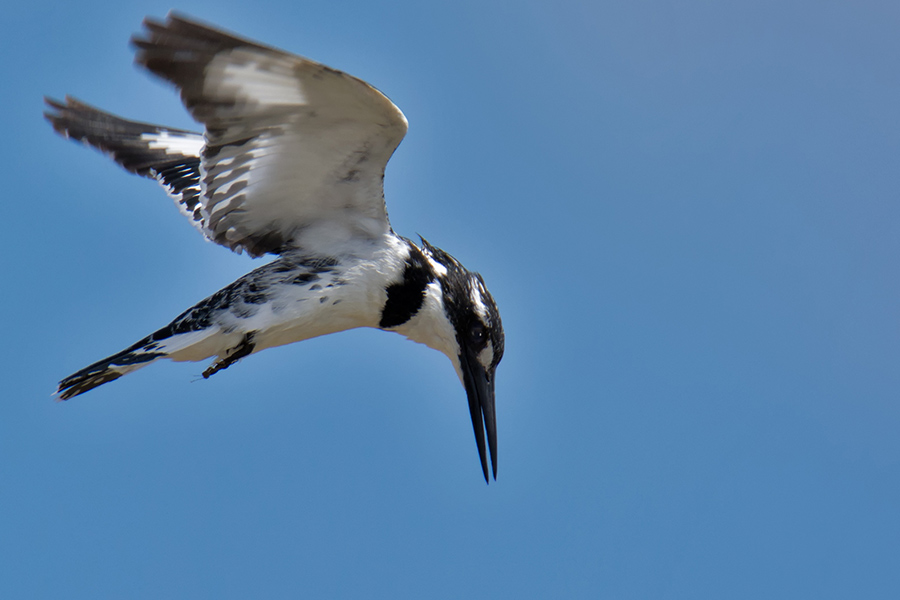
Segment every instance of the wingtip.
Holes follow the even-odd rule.
[[[133,34],[129,39],[129,45],[140,50],[152,44],[152,39],[154,35],[167,29],[173,18],[179,16],[175,11],[171,11],[162,19],[149,15],[144,17],[141,22],[141,29]]]
[[[204,25],[204,22],[188,14],[177,9],[170,9],[166,15],[166,22],[173,22],[177,21],[182,23],[199,24]]]
[[[51,126],[55,132],[64,137],[68,138],[68,133],[62,121],[64,112],[66,109],[66,105],[55,99],[44,95],[45,109],[42,114],[45,119]]]
[[[66,138],[70,138],[67,123],[67,114],[74,109],[88,106],[67,94],[62,101],[48,96],[43,97],[46,109],[43,113],[44,117],[58,134]]]
[[[72,111],[89,111],[100,112],[97,108],[80,100],[72,95],[65,94],[63,101],[49,96],[43,96],[44,104],[52,111],[58,111],[55,115],[51,112],[47,111],[43,112],[45,116],[49,115],[57,117],[61,117],[64,113]]]
[[[65,109],[65,104],[61,101],[46,95],[43,98],[45,111],[42,113],[46,119],[51,120],[55,117],[59,117],[57,113]]]

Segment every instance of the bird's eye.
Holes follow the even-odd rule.
[[[486,331],[484,326],[480,321],[476,321],[470,325],[469,332],[469,338],[471,343],[476,346],[482,346],[486,339]]]

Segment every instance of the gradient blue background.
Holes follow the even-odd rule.
[[[155,184],[126,174],[104,157],[56,137],[41,117],[41,96],[70,94],[127,117],[182,127],[193,126],[170,89],[133,68],[127,41],[145,15],[163,16],[172,5],[155,2],[35,2],[4,5],[2,113],[3,235],[0,368],[0,595],[4,598],[280,598],[363,597],[459,598],[900,598],[900,30],[897,2],[575,2],[566,0],[417,2],[183,2],[181,10],[360,76],[380,88],[403,109],[412,126],[386,172],[391,223],[403,235],[420,233],[484,275],[503,312],[508,347],[498,375],[499,481],[487,487],[482,480],[463,391],[446,357],[378,331],[355,331],[266,351],[203,382],[201,364],[158,364],[64,404],[49,399],[58,379],[137,340],[258,264],[201,240]]]

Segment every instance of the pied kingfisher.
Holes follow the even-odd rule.
[[[171,323],[116,354],[88,366],[61,381],[57,392],[63,401],[161,359],[196,361],[215,358],[202,374],[205,378],[260,350],[357,327],[369,327],[396,332],[448,355],[465,389],[484,476],[488,482],[487,451],[495,480],[497,468],[494,374],[504,352],[504,335],[497,307],[480,274],[466,270],[456,259],[422,239],[419,245],[394,233],[389,223],[382,190],[385,165],[407,131],[407,119],[389,99],[364,81],[311,60],[229,34],[181,15],[169,14],[165,22],[145,18],[143,31],[132,38],[137,64],[174,85],[193,118],[204,126],[204,134],[122,119],[67,96],[65,102],[46,99],[49,109],[45,115],[58,133],[103,151],[129,172],[157,180],[175,201],[180,210],[208,240],[254,257],[270,254],[278,256],[180,314]]]

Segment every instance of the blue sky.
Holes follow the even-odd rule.
[[[463,391],[446,357],[381,331],[355,331],[265,351],[203,382],[201,364],[157,364],[64,404],[50,400],[57,379],[130,344],[258,264],[202,240],[155,185],[125,173],[102,156],[57,138],[41,117],[41,97],[71,95],[130,118],[188,128],[193,124],[170,89],[135,69],[127,41],[145,15],[163,16],[173,5],[144,2],[37,2],[6,5],[2,50],[6,252],[3,259],[0,430],[0,596],[7,598],[387,597],[432,598],[894,598],[900,590],[900,206],[900,7],[890,2],[371,2],[184,2],[179,10],[360,76],[386,93],[407,114],[411,130],[387,169],[386,191],[393,227],[404,236],[422,235],[483,274],[502,311],[508,346],[498,373],[499,478],[488,487],[482,479]]]

